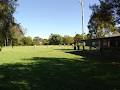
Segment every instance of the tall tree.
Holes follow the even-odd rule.
[[[10,35],[9,39],[10,41],[8,42],[11,42],[11,45],[21,45],[23,43],[21,41],[24,36],[24,32],[22,26],[19,24],[15,23],[11,25],[10,30]]]
[[[0,35],[1,35],[0,39],[1,43],[5,42],[6,45],[11,34],[10,33],[10,26],[14,23],[14,19],[13,15],[16,9],[17,4],[17,0],[0,0]]]
[[[114,14],[113,11],[113,6],[110,2],[110,0],[99,0],[100,4],[98,5],[96,5],[96,4],[90,7],[92,11],[92,14],[89,21],[88,25],[89,31],[91,35],[96,34],[96,37],[100,38],[98,37],[104,37],[105,33],[104,32],[105,29],[110,30],[107,32],[111,32],[115,30],[116,28],[115,27],[116,23],[115,22],[115,18],[113,14]]]

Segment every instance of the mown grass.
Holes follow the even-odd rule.
[[[62,48],[67,49],[72,49],[72,47],[70,46],[66,47],[68,46],[38,46],[35,48],[32,46],[24,46],[26,47],[21,46],[19,47],[13,47],[15,48],[9,47],[3,48],[2,52],[0,52],[0,64],[9,63],[7,64],[22,63],[26,63],[30,62],[28,60],[27,62],[22,59],[26,59],[34,57],[51,57],[64,58],[62,57],[67,58],[78,58],[78,56],[74,55],[66,54],[63,52],[56,50],[59,49],[64,49]]]
[[[106,59],[108,58],[101,58],[98,56],[93,55],[93,56],[87,54],[89,53],[74,51],[72,49],[72,47],[64,46],[40,46],[35,48],[33,47],[15,47],[12,49],[11,47],[3,48],[3,50],[0,54],[0,90],[115,90],[120,89],[120,64],[117,60],[117,62],[109,60]]]

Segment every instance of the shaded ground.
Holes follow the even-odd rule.
[[[31,53],[29,48],[25,49],[24,53],[19,56],[24,55],[25,52],[27,55],[26,57],[21,60],[24,62],[32,62],[30,63],[21,63],[1,64],[0,67],[0,90],[120,90],[120,63],[118,58],[103,57],[93,51],[91,52],[87,51],[81,52],[83,51],[74,51],[68,48],[69,49],[59,49],[51,50],[53,49],[48,50],[47,48],[43,50],[39,49],[33,50],[31,48]],[[11,56],[16,56],[10,54],[11,60],[12,58]],[[18,52],[22,53],[23,50],[19,49],[22,50]],[[38,57],[34,57],[35,54]],[[31,55],[30,59],[28,56]],[[10,53],[13,52],[12,50]],[[14,57],[17,59],[19,58]],[[40,55],[40,56],[37,55],[41,54]],[[17,52],[13,53],[14,54]],[[57,57],[59,58],[54,58]],[[64,57],[66,58],[61,58]]]
[[[63,58],[52,58],[48,57],[48,58],[33,57],[33,58],[27,60],[34,60],[35,62],[31,64],[27,65],[20,64],[8,65],[1,65],[0,68],[0,90],[113,90],[120,89],[120,66],[118,63],[117,65],[114,63],[102,63],[89,61],[87,58],[85,61],[74,60]]]
[[[68,53],[81,56],[86,60],[97,62],[101,63],[99,62],[103,63],[107,62],[105,63],[119,63],[120,61],[120,56],[119,55],[120,53],[117,53],[117,54],[113,52],[115,51],[109,52],[100,53],[100,51],[93,50],[89,51],[90,50],[82,51],[75,51],[71,50],[73,51],[67,51],[64,53]],[[65,51],[64,49],[63,51]],[[62,49],[61,48],[61,50],[62,50]]]

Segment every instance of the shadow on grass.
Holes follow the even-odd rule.
[[[120,63],[120,58],[118,56],[120,55],[116,55],[116,57],[114,53],[110,54],[112,53],[104,54],[100,54],[100,52],[95,50],[90,50],[92,51],[87,50],[85,51],[68,51],[64,53],[68,53],[81,56],[86,60],[88,60],[92,62],[92,61],[97,62],[101,63],[99,62],[104,63]]]
[[[91,62],[88,60],[84,58],[84,61],[76,60],[78,59],[72,60],[74,59],[61,58],[57,58],[47,57],[49,58],[41,57],[34,57],[26,60],[29,60],[34,61],[33,63],[29,64],[23,64],[5,65],[0,65],[0,90],[111,90],[120,89],[120,65],[115,65],[111,63],[105,63]]]
[[[55,49],[53,50],[58,50],[66,52],[67,51],[75,51],[72,49]]]

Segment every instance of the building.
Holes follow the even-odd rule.
[[[120,36],[115,36],[113,37],[109,37],[101,38],[91,39],[85,40],[87,46],[92,47],[94,47],[98,50],[105,49],[116,49],[120,48]]]

